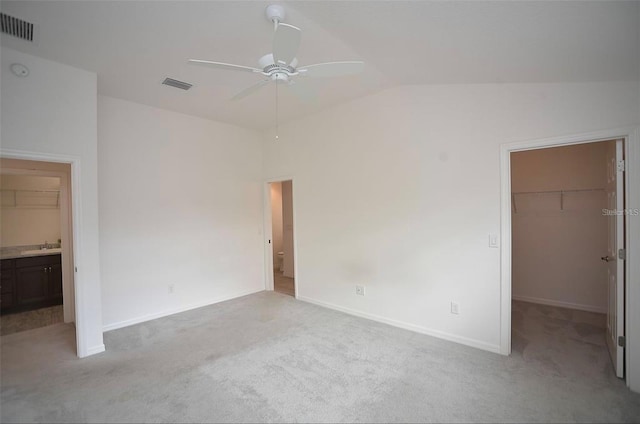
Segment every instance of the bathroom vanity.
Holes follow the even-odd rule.
[[[52,254],[40,253],[32,256],[25,256],[1,260],[0,310],[1,314],[23,311],[61,304],[63,303],[62,290],[62,278],[61,257],[60,253]]]

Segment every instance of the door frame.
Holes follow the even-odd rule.
[[[73,235],[71,213],[71,182],[70,167],[68,172],[60,170],[29,169],[26,167],[8,167],[1,170],[2,175],[38,176],[43,177],[57,177],[60,181],[60,227],[62,246],[61,259],[63,294],[63,307],[64,323],[70,323],[75,321],[74,283],[74,274],[72,270],[74,266],[73,255]],[[3,157],[1,159],[15,160]]]
[[[265,291],[274,291],[273,264],[273,247],[269,240],[273,240],[271,196],[270,189],[270,184],[285,181],[291,181],[292,185],[292,210],[293,232],[293,245],[294,285],[294,297],[298,299],[298,259],[296,217],[296,188],[294,176],[285,176],[265,180],[263,187],[263,217],[265,250],[264,254],[265,268]]]
[[[0,158],[45,162],[61,163],[70,165],[70,197],[71,209],[70,213],[71,221],[70,229],[72,242],[71,245],[71,256],[74,270],[70,270],[73,276],[73,285],[72,296],[74,310],[76,341],[76,355],[81,358],[87,355],[84,348],[86,344],[85,340],[90,339],[89,335],[84,324],[85,311],[89,309],[92,305],[85,305],[81,294],[82,286],[82,281],[77,272],[78,255],[81,245],[80,243],[82,226],[81,221],[80,158],[76,156],[18,151],[5,149],[0,149]]]
[[[630,210],[638,210],[640,206],[640,187],[636,186],[640,181],[640,169],[633,165],[640,164],[640,127],[625,127],[588,133],[508,143],[500,145],[500,177],[501,183],[500,194],[501,227],[500,316],[500,354],[510,355],[511,351],[512,252],[512,235],[511,176],[510,154],[514,152],[597,142],[619,139],[624,140],[625,170],[624,184],[625,207]],[[625,336],[627,341],[625,351],[625,378],[627,386],[636,391],[640,391],[640,339],[635,341],[636,332],[640,337],[640,218],[632,219],[625,214],[625,247],[627,254],[625,265]],[[633,304],[639,305],[632,309]],[[632,194],[636,189],[636,196]]]

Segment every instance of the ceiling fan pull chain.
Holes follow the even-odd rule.
[[[276,101],[275,108],[275,121],[276,119],[275,126],[275,133],[276,131],[275,140],[279,139],[279,122],[278,124],[279,118],[279,112],[278,107],[279,103],[278,98],[278,88],[279,84],[277,80],[276,79],[275,90],[276,93],[275,98],[275,103]]]

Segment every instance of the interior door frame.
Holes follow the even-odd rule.
[[[295,180],[293,176],[285,176],[265,180],[264,184],[263,199],[264,208],[263,209],[264,242],[265,248],[264,256],[265,266],[265,291],[274,291],[273,247],[270,241],[273,240],[271,196],[270,189],[270,184],[285,181],[291,181],[292,185],[292,210],[293,232],[293,246],[294,286],[294,297],[298,299],[298,259],[296,217],[296,201],[297,197]]]
[[[640,209],[640,195],[633,196],[633,189],[640,194],[640,187],[635,186],[640,182],[640,169],[633,165],[640,164],[640,127],[626,127],[596,132],[501,144],[500,149],[500,166],[501,194],[500,198],[501,222],[501,263],[500,282],[501,286],[500,313],[500,354],[511,355],[511,328],[512,270],[511,175],[510,154],[514,152],[597,142],[619,139],[624,140],[625,172],[624,183],[625,207],[630,210]],[[625,335],[626,339],[625,356],[625,378],[627,386],[636,391],[640,391],[640,340],[634,340],[635,332],[640,332],[640,224],[639,219],[631,219],[625,214],[625,247],[627,254],[625,265]],[[639,306],[633,309],[633,303]]]
[[[14,159],[31,161],[61,163],[70,165],[70,177],[71,223],[70,229],[72,238],[71,255],[73,263],[73,292],[74,314],[76,341],[76,353],[78,357],[83,358],[89,354],[86,348],[86,340],[91,339],[86,328],[84,319],[86,310],[90,309],[92,305],[85,305],[83,301],[82,290],[82,281],[81,276],[77,273],[78,253],[81,247],[81,233],[82,229],[81,216],[81,202],[80,157],[69,155],[50,154],[9,150],[7,149],[0,149],[0,157],[8,159]]]
[[[54,177],[60,179],[60,203],[59,207],[60,215],[60,225],[62,246],[61,257],[62,261],[61,264],[63,284],[63,307],[64,323],[70,323],[75,321],[75,315],[73,259],[73,234],[71,214],[71,182],[70,167],[68,172],[59,170],[28,169],[26,164],[22,167],[12,167],[2,168],[2,175],[36,176],[45,177]]]

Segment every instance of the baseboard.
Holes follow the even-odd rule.
[[[460,336],[449,333],[420,326],[375,315],[317,300],[299,295],[296,299],[306,302],[359,317],[390,325],[396,327],[442,339],[494,353],[500,353],[500,346],[491,344],[481,341]]]
[[[85,355],[79,356],[81,358],[87,357],[93,355],[104,352],[105,350],[105,345],[101,344],[88,348]]]
[[[573,309],[590,312],[601,313],[605,314],[607,312],[605,308],[603,308],[587,305],[578,304],[567,302],[559,301],[548,299],[525,296],[512,295],[512,299],[514,300],[546,305],[551,306]]]
[[[252,290],[231,295],[221,297],[210,300],[200,302],[186,306],[151,314],[146,315],[114,323],[108,324],[103,326],[103,332],[114,330],[126,327],[148,321],[195,309],[237,298],[259,292],[264,291],[264,287],[257,290]]]

